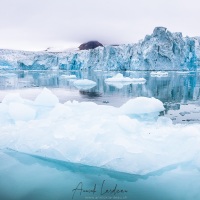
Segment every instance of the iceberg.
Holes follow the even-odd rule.
[[[46,51],[36,52],[29,52],[0,49],[0,69],[35,70],[86,70],[91,69],[96,71],[101,70],[105,71],[112,70],[120,71],[131,70],[198,70],[200,66],[200,37],[183,37],[180,32],[173,33],[169,31],[164,27],[156,27],[152,34],[148,35],[137,43],[133,44],[122,45],[114,46],[110,45],[106,46],[100,46],[94,49],[82,50],[75,49],[61,52],[50,52]]]
[[[123,77],[124,76],[120,73],[117,74],[111,78],[109,78],[105,79],[105,82],[131,82],[142,83],[146,82],[146,79],[142,78],[137,78]]]
[[[120,111],[124,114],[141,114],[150,113],[159,112],[165,110],[165,109],[162,102],[159,100],[152,97],[153,98],[142,97],[138,97],[134,99],[132,99],[130,100],[120,107]]]
[[[0,149],[8,149],[40,157],[104,168],[127,173],[142,175],[169,168],[171,166],[178,166],[184,163],[193,163],[189,166],[194,170],[198,170],[200,166],[199,157],[200,124],[178,124],[174,125],[170,119],[166,117],[160,117],[159,112],[164,110],[162,102],[154,98],[139,97],[131,100],[118,108],[107,105],[100,105],[90,102],[85,102],[69,101],[63,104],[57,102],[55,95],[49,90],[45,89],[39,96],[37,103],[29,101],[25,99],[17,99],[4,97],[10,101],[4,101],[0,104],[0,125]],[[140,120],[140,117],[145,114],[149,116],[149,121]],[[51,106],[47,108],[44,103],[49,100]],[[2,115],[7,117],[1,117]]]
[[[128,85],[132,83],[133,84],[144,84],[146,81],[146,79],[142,78],[135,78],[125,77],[120,73],[117,74],[111,78],[109,78],[105,79],[106,84],[111,85],[112,85],[118,88],[122,88],[124,85]]]
[[[77,80],[73,82],[74,86],[79,89],[86,90],[90,89],[96,86],[96,82],[95,82],[91,80],[85,79],[81,79],[83,80]]]
[[[151,77],[167,77],[168,76],[168,72],[165,72],[160,71],[156,72],[152,72],[150,73]]]

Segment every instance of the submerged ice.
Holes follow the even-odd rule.
[[[194,168],[200,167],[200,161],[199,157],[200,153],[200,124],[189,125],[173,124],[169,118],[159,116],[159,112],[164,110],[163,103],[154,98],[139,97],[130,100],[119,108],[106,105],[100,105],[90,102],[85,102],[69,101],[63,104],[59,103],[58,98],[50,91],[45,88],[35,101],[31,101],[21,98],[18,94],[13,94],[6,96],[0,105],[0,149],[9,148],[18,151],[30,154],[94,166],[102,167],[119,171],[140,174],[145,174],[171,165],[190,162]],[[47,107],[46,102],[50,102]]]
[[[75,50],[59,52],[49,52],[45,51],[41,52],[30,52],[7,50],[0,50],[0,69],[39,70],[54,69],[69,70],[94,69],[95,70],[196,70],[200,65],[200,37],[183,37],[181,33],[172,33],[163,27],[156,27],[151,35],[147,35],[144,39],[135,44],[107,46],[88,50]]]

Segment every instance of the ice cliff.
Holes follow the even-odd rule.
[[[30,52],[7,50],[0,50],[0,69],[39,70],[55,69],[70,70],[90,69],[101,70],[195,70],[200,67],[200,38],[196,37],[183,37],[181,33],[172,33],[163,27],[156,27],[151,35],[147,35],[144,39],[135,44],[112,46],[98,47],[94,49],[86,50],[72,50],[61,52],[50,52],[46,51],[40,52]]]

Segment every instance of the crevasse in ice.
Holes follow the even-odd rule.
[[[89,69],[91,68],[95,70],[196,70],[200,65],[200,37],[183,37],[181,33],[172,33],[163,27],[156,27],[151,35],[147,35],[144,39],[135,44],[99,47],[91,50],[71,50],[63,52],[30,52],[7,50],[0,50],[0,67],[4,69],[40,70],[51,69],[65,69],[72,70]]]

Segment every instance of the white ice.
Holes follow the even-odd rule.
[[[0,104],[0,149],[9,148],[22,152],[67,161],[85,164],[93,166],[103,167],[115,170],[137,174],[145,174],[178,163],[185,163],[189,162],[194,169],[199,169],[200,165],[200,124],[191,124],[185,125],[180,124],[174,125],[169,118],[158,116],[159,112],[163,110],[163,104],[159,100],[152,98],[140,97],[129,101],[119,108],[106,105],[99,105],[89,102],[85,102],[69,101],[63,104],[59,103],[56,96],[50,90],[44,89],[35,102],[31,102],[17,97],[15,103],[13,98],[5,97],[4,101]],[[141,120],[144,114],[148,115],[151,120]],[[46,107],[46,105],[51,105],[51,107]],[[157,115],[157,120],[154,116]]]
[[[156,71],[158,72],[152,72],[150,73],[151,77],[168,77],[168,72],[160,71]]]
[[[11,118],[15,121],[29,121],[35,119],[36,114],[36,110],[27,105],[21,103],[15,102],[17,103],[10,103],[9,106],[8,112]]]
[[[137,84],[135,83],[140,84],[144,84],[146,81],[146,79],[142,78],[136,78],[124,77],[123,74],[119,73],[117,74],[111,78],[109,78],[105,79],[106,84],[107,83],[108,83],[112,82],[110,83],[117,82],[124,82],[122,83],[127,82],[133,83]]]
[[[162,102],[157,99],[153,98],[154,97],[150,98],[142,97],[137,97],[137,98],[129,100],[128,102],[123,105],[122,105],[120,109],[123,114],[138,114],[153,113],[163,111],[164,109]]]
[[[59,101],[57,97],[51,93],[51,91],[45,88],[44,88],[42,92],[39,94],[35,100],[35,105],[42,106],[55,106],[58,102],[59,104]]]
[[[77,80],[73,82],[74,86],[79,89],[86,90],[90,89],[96,86],[96,82],[95,82],[91,80],[85,79],[81,79],[83,80]]]

